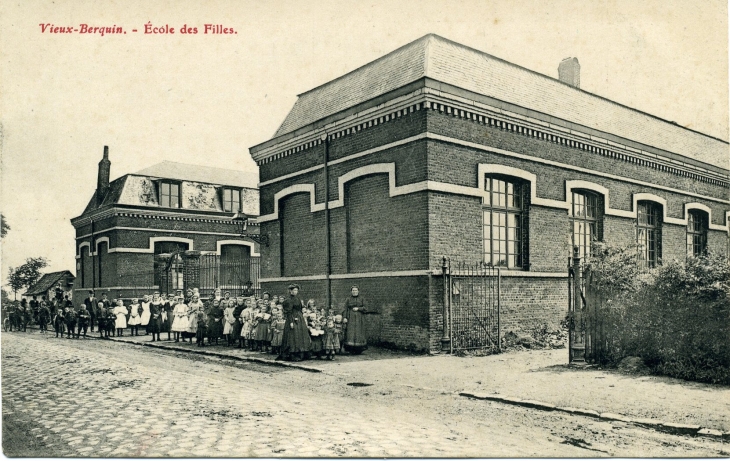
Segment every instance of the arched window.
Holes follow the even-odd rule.
[[[637,204],[637,243],[639,251],[639,258],[644,267],[653,268],[661,263],[661,254],[662,226],[663,212],[662,205],[658,203],[649,201],[639,201]]]
[[[687,238],[687,253],[688,257],[697,257],[703,254],[706,250],[707,242],[708,218],[708,214],[701,210],[693,209],[688,211]]]
[[[497,266],[505,266],[509,268],[527,268],[527,215],[529,196],[529,183],[516,178],[499,176],[485,176],[485,192],[483,204],[483,225],[484,259],[485,263]]]
[[[603,201],[601,195],[588,191],[572,191],[572,245],[579,247],[579,257],[584,258],[591,255],[591,243],[602,239]]]

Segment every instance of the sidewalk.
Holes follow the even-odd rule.
[[[579,414],[618,421],[628,419],[650,427],[658,423],[679,424],[678,433],[687,424],[686,433],[696,433],[699,428],[709,428],[717,436],[720,431],[730,437],[730,387],[690,382],[667,377],[627,375],[614,370],[603,370],[597,367],[568,367],[566,349],[512,352],[484,357],[460,357],[445,355],[416,355],[371,347],[361,356],[338,355],[335,361],[311,360],[295,363],[274,361],[275,355],[220,346],[197,347],[194,343],[168,341],[152,342],[150,336],[109,338],[114,341],[275,365],[347,377],[351,381],[376,385],[383,388],[403,386],[495,401],[501,404],[523,405],[551,411],[557,407],[588,410]]]

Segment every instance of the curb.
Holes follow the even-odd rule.
[[[323,370],[316,368],[303,365],[296,365],[291,363],[281,362],[253,357],[240,357],[221,353],[202,350],[193,350],[181,347],[158,344],[151,344],[151,342],[143,342],[131,341],[123,339],[113,338],[107,338],[112,341],[140,346],[149,347],[178,352],[182,352],[209,356],[240,361],[256,363],[271,366],[301,370],[314,373],[322,373]]]
[[[708,437],[724,441],[730,441],[730,433],[724,433],[718,430],[706,428],[696,425],[666,422],[658,420],[641,418],[634,418],[623,415],[611,413],[602,413],[592,410],[555,406],[542,402],[505,396],[490,395],[482,393],[468,392],[458,392],[459,396],[473,399],[490,401],[535,409],[543,411],[558,411],[570,414],[596,418],[605,421],[618,421],[672,434]]]

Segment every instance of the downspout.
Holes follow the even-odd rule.
[[[331,307],[331,281],[330,277],[331,273],[331,253],[330,230],[329,188],[329,176],[328,172],[329,150],[329,139],[326,132],[320,136],[324,143],[324,166],[323,170],[324,182],[325,208],[325,232],[326,268],[325,272],[326,292],[326,308],[328,311]]]
[[[91,239],[89,250],[90,254],[92,270],[92,288],[96,288],[95,284],[96,278],[95,269],[96,265],[94,257],[94,221],[95,220],[91,219],[91,235],[90,239]],[[83,286],[83,279],[82,284]],[[83,255],[82,256],[83,259]]]

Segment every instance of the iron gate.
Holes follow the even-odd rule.
[[[166,255],[165,264],[160,266],[156,281],[161,293],[174,293],[178,290],[185,290],[189,288],[197,287],[204,298],[211,295],[216,288],[220,288],[223,292],[229,291],[231,296],[260,294],[260,257],[246,257],[238,259],[225,259],[215,254],[204,254],[194,258],[187,257],[183,254]]]
[[[444,289],[448,292],[446,296],[450,352],[473,349],[484,349],[496,352],[501,351],[500,325],[501,289],[501,275],[500,268],[482,263],[471,264],[462,262],[452,263],[449,259],[443,258]]]

